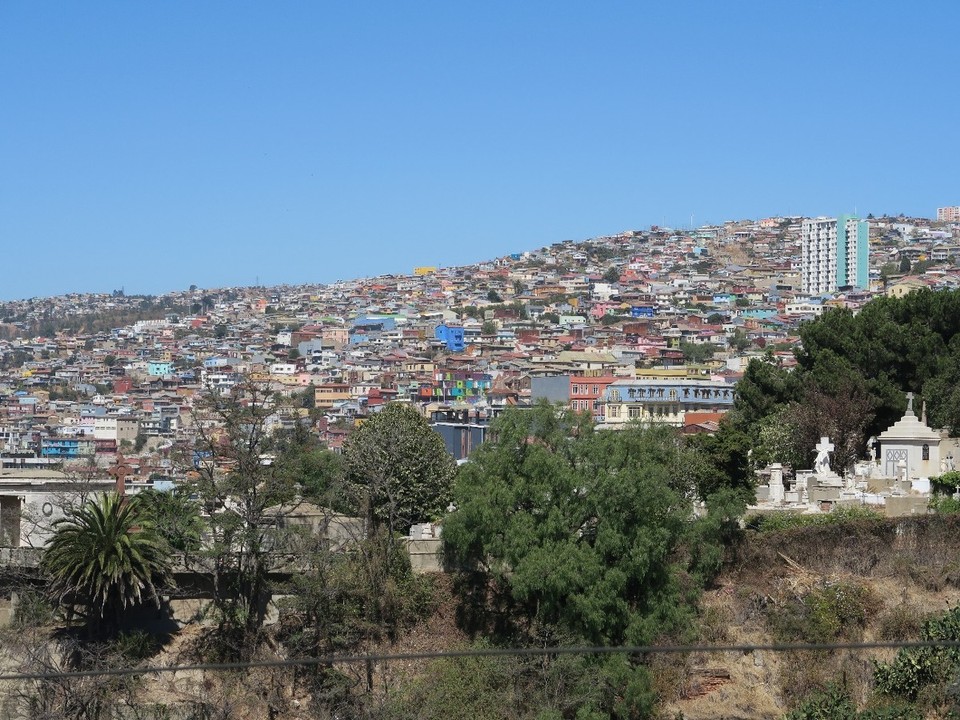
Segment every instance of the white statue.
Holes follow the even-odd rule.
[[[829,453],[834,450],[834,445],[830,442],[828,437],[821,437],[820,442],[815,448],[817,455],[814,464],[814,470],[817,476],[830,474],[830,460]]]

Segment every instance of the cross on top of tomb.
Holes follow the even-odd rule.
[[[834,452],[834,445],[830,441],[828,437],[823,436],[815,447],[817,454],[814,465],[814,471],[819,475],[824,475],[829,473],[830,469],[830,460],[829,453]]]

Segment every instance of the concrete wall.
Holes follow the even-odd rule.
[[[434,539],[408,540],[408,549],[410,557],[411,566],[414,573],[443,572],[441,557],[442,539],[436,538]]]

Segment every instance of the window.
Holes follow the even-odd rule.
[[[929,461],[930,457],[929,445],[925,443],[922,447],[922,461]]]

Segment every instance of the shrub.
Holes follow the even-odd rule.
[[[826,689],[812,693],[799,704],[797,708],[787,715],[784,720],[922,720],[923,716],[914,708],[900,704],[869,708],[858,712],[855,704],[846,689],[832,683]]]
[[[839,507],[829,513],[802,515],[786,512],[777,512],[761,515],[755,515],[747,517],[744,522],[747,529],[751,529],[761,533],[781,531],[796,528],[826,526],[866,520],[873,521],[879,521],[885,517],[880,513],[867,507]]]
[[[880,693],[915,701],[921,692],[932,686],[947,683],[960,670],[960,647],[918,647],[901,649],[891,663],[878,663],[875,672],[875,686]],[[941,616],[929,619],[923,625],[920,639],[930,641],[939,640],[957,642],[960,638],[960,606],[956,606]]]
[[[52,623],[54,616],[54,608],[44,594],[30,588],[24,588],[18,594],[18,599],[14,613],[14,627],[19,628],[39,627]]]
[[[156,655],[162,647],[162,643],[159,638],[143,631],[136,631],[128,633],[120,633],[109,645],[111,651],[120,656],[129,663],[135,663]]]
[[[809,612],[809,621],[830,639],[841,637],[851,638],[859,635],[865,625],[868,612],[875,604],[875,600],[870,590],[865,586],[849,582],[841,582],[814,590],[804,599]]]
[[[918,608],[912,604],[903,603],[892,608],[880,616],[876,631],[877,640],[911,640],[919,637],[923,624],[923,618]]]
[[[930,510],[941,515],[956,514],[960,513],[960,500],[955,499],[951,496],[943,495],[935,495],[931,497],[928,505]]]
[[[794,601],[771,612],[768,617],[775,637],[781,642],[827,643],[840,638],[854,639],[859,637],[865,625],[869,612],[877,603],[872,592],[865,586],[850,582],[841,582],[818,587],[811,591],[800,601]]]

